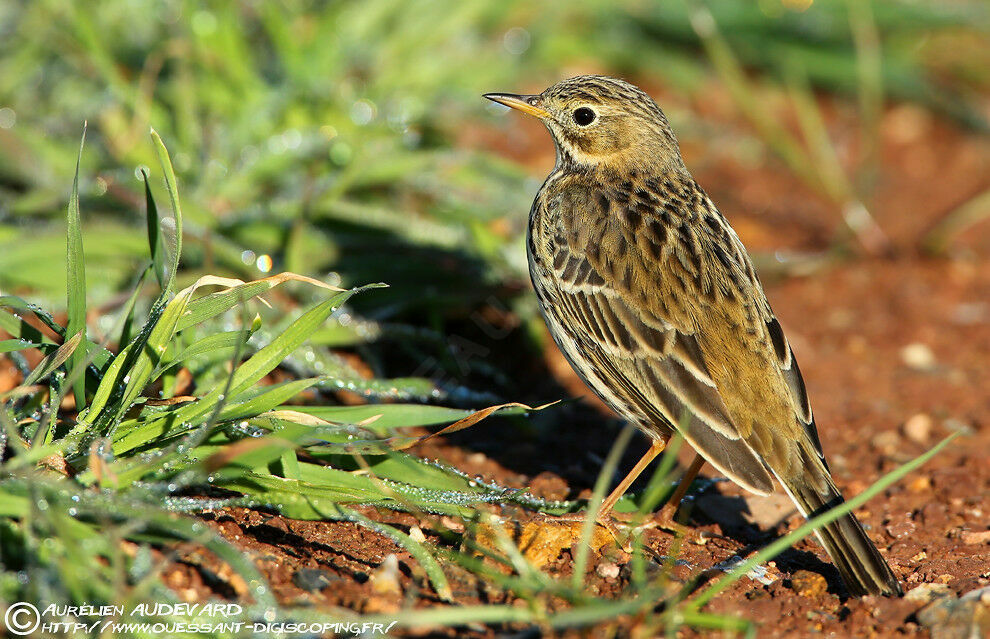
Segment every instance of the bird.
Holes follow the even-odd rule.
[[[676,137],[663,111],[647,93],[625,80],[599,75],[582,75],[561,81],[538,94],[486,93],[483,97],[539,119],[549,131],[556,149],[556,164],[540,188],[530,210],[526,242],[530,275],[548,331],[576,373],[607,405],[650,437],[650,449],[602,503],[596,520],[614,531],[612,509],[623,493],[678,432],[697,452],[673,500],[674,508],[705,461],[741,487],[760,496],[774,492],[774,477],[807,519],[844,502],[830,475],[803,378],[791,347],[769,303],[750,256],[734,230],[684,164]],[[902,595],[899,582],[855,516],[851,512],[815,531],[851,595]]]

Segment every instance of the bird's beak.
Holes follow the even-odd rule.
[[[550,116],[549,112],[538,106],[540,99],[538,95],[521,95],[505,93],[486,93],[483,97],[493,101],[534,116],[540,118],[544,118]]]

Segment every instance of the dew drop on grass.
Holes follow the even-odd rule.
[[[513,55],[520,55],[526,51],[530,46],[531,38],[529,33],[526,29],[517,26],[509,29],[503,37],[503,46],[507,52]]]
[[[355,102],[350,111],[350,118],[355,125],[362,126],[367,125],[374,119],[377,110],[375,104],[369,100],[363,99]]]
[[[0,128],[5,129],[11,129],[16,123],[16,113],[12,108],[4,107],[0,109]]]
[[[295,150],[299,148],[302,142],[302,135],[298,129],[288,129],[282,136],[286,147],[291,150]]]

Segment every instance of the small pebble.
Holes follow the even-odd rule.
[[[927,443],[933,426],[933,421],[931,417],[923,413],[918,413],[909,418],[903,425],[903,434],[910,440],[916,443],[923,444]]]
[[[620,570],[618,565],[612,562],[604,562],[596,565],[596,571],[598,575],[604,579],[615,579],[618,577]]]
[[[827,582],[823,576],[817,573],[806,570],[798,570],[790,577],[790,586],[798,595],[811,598],[816,598],[824,595],[827,591]]]
[[[414,540],[420,543],[426,542],[426,537],[423,531],[419,526],[412,526],[409,531],[409,536]]]
[[[927,603],[943,597],[948,597],[953,596],[953,592],[947,585],[938,583],[923,583],[907,592],[904,597],[905,600],[920,603]]]
[[[965,639],[990,636],[990,597],[984,598],[985,593],[990,592],[989,588],[981,588],[965,594],[957,599],[952,596],[942,597],[933,601],[917,612],[916,617],[921,624],[929,629],[933,639]]]
[[[397,594],[401,593],[399,564],[396,554],[389,554],[371,576],[371,586],[373,592],[380,595],[387,594]]]
[[[914,342],[903,347],[900,352],[903,363],[913,369],[919,371],[931,371],[936,367],[937,361],[933,351],[925,344],[918,342]]]
[[[984,531],[965,531],[961,533],[960,538],[963,543],[969,545],[976,545],[990,543],[990,530],[986,530]]]

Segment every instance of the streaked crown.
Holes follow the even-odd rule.
[[[535,116],[542,120],[552,135],[556,145],[558,166],[591,167],[605,166],[622,174],[631,169],[653,172],[685,171],[676,139],[662,110],[650,96],[637,87],[620,79],[597,75],[585,75],[570,78],[548,88],[539,95],[487,94],[489,98]]]

